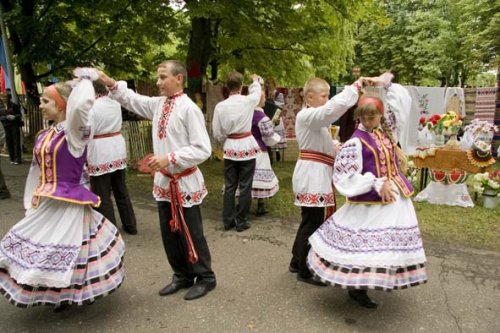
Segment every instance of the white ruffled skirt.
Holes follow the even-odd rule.
[[[0,242],[0,290],[15,306],[26,307],[41,305],[74,304],[80,305],[107,295],[117,289],[121,284],[124,278],[123,258],[125,250],[123,239],[114,225],[89,206],[69,203],[43,197],[38,208],[28,210],[26,216],[9,230]]]

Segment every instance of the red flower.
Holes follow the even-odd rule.
[[[421,116],[423,117],[420,117],[419,122],[419,124],[424,125],[426,123],[426,119],[425,116]]]

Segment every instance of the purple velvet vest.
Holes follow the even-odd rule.
[[[265,113],[260,111],[254,111],[254,113],[252,121],[252,126],[251,130],[252,134],[256,140],[261,150],[264,152],[267,150],[266,146],[262,138],[262,135],[258,123],[265,117],[266,117]]]
[[[370,172],[378,178],[382,177],[386,177],[391,180],[394,181],[405,197],[409,197],[415,192],[411,184],[402,173],[392,144],[390,140],[384,132],[376,129],[372,134],[358,129],[353,133],[352,138],[356,137],[361,141],[362,147],[363,164],[362,169],[362,174]],[[350,203],[381,203],[382,199],[373,188],[371,191],[364,194],[347,198]]]
[[[55,126],[48,129],[39,134],[36,140],[34,148],[34,155],[41,171],[40,182],[33,195],[32,204],[35,208],[38,206],[40,197],[49,197],[53,199],[79,204],[90,204],[94,206],[99,206],[100,202],[100,198],[80,184],[84,166],[86,162],[86,151],[81,157],[77,158],[73,157],[69,150],[65,135],[64,128]]]

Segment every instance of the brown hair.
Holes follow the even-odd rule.
[[[228,76],[226,82],[226,84],[230,92],[232,92],[240,90],[243,84],[243,75],[236,71],[232,71]]]
[[[180,74],[182,75],[182,84],[184,85],[187,79],[187,72],[185,67],[180,61],[174,60],[167,60],[160,63],[161,64],[157,67],[167,67],[172,75],[176,76]]]
[[[94,89],[96,94],[102,95],[106,95],[108,94],[108,90],[107,88],[101,81],[97,80],[92,82],[93,84]]]

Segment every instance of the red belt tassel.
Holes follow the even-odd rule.
[[[170,227],[172,232],[182,232],[185,238],[187,246],[188,258],[189,261],[192,265],[198,261],[198,256],[195,248],[188,228],[184,218],[182,202],[182,197],[179,186],[178,181],[181,178],[192,174],[197,171],[197,167],[193,167],[183,171],[183,172],[175,174],[171,174],[164,170],[159,170],[163,175],[170,178],[170,198],[172,218],[169,222]]]

